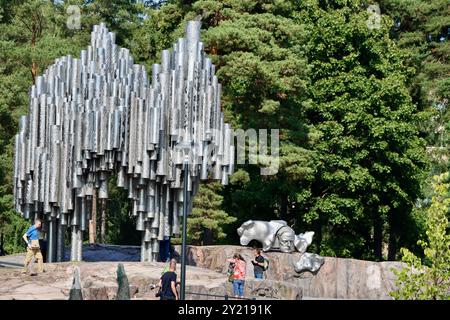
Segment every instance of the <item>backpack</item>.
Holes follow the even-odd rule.
[[[168,263],[161,273],[161,276],[165,273],[169,271],[170,267],[170,266]]]
[[[269,266],[269,260],[267,258],[263,257],[264,259],[263,266],[263,270],[266,271],[268,270]]]
[[[234,280],[234,272],[235,264],[233,263],[229,263],[227,273],[228,281],[231,282]]]

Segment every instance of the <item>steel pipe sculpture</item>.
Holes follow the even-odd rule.
[[[71,229],[71,260],[80,262],[82,255],[82,239],[90,218],[94,189],[97,189],[98,199],[108,199],[108,177],[117,173],[117,185],[128,190],[128,197],[132,202],[132,213],[137,219],[136,230],[142,232],[141,261],[153,261],[157,259],[159,243],[166,236],[179,235],[183,206],[183,161],[187,145],[190,149],[189,160],[188,191],[191,198],[196,192],[201,179],[217,179],[226,184],[234,166],[234,149],[231,128],[225,123],[220,104],[221,87],[215,74],[215,67],[205,54],[203,44],[200,40],[200,21],[189,21],[186,27],[185,37],[178,39],[171,50],[162,50],[161,63],[153,65],[151,78],[148,78],[144,66],[134,63],[128,49],[120,48],[115,44],[115,34],[108,31],[104,24],[94,26],[90,46],[82,51],[79,59],[68,56],[60,58],[37,79],[30,92],[29,115],[20,117],[20,132],[15,138],[14,196],[16,209],[26,218],[45,218],[48,235],[48,261],[62,261],[65,229]]]

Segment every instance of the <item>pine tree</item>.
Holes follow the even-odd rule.
[[[29,88],[33,83],[36,76],[40,74],[57,57],[76,52],[79,48],[76,40],[65,37],[60,13],[51,2],[40,0],[31,0],[27,1],[4,1],[0,2],[0,141],[0,232],[5,232],[5,250],[10,253],[24,250],[23,243],[20,239],[28,225],[15,211],[13,207],[12,184],[13,160],[13,138],[18,129],[18,120],[20,116],[28,112],[28,96]]]
[[[449,104],[450,92],[450,7],[447,0],[428,1],[424,0],[403,1],[395,0],[384,0],[380,2],[382,13],[386,12],[395,19],[391,31],[391,35],[401,49],[408,54],[403,65],[414,68],[415,72],[409,83],[409,88],[413,101],[421,112],[420,120],[417,124],[421,134],[426,139],[426,154],[430,162],[430,166],[428,170],[428,176],[422,183],[424,187],[424,195],[417,201],[425,205],[430,201],[433,191],[432,181],[434,176],[449,171],[450,167],[450,108]],[[424,238],[424,231],[419,224],[416,233],[420,238]]]
[[[433,157],[431,174],[448,171],[448,151],[449,109],[447,100],[449,96],[448,67],[449,41],[437,41],[445,26],[449,26],[447,1],[402,0],[381,0],[382,18],[380,29],[367,28],[368,13],[359,0],[308,0],[304,1],[234,0],[169,1],[153,6],[135,5],[129,1],[77,0],[58,2],[39,0],[0,1],[0,150],[0,227],[5,233],[5,247],[8,252],[20,250],[20,238],[27,224],[13,209],[12,189],[13,137],[17,130],[17,120],[28,108],[28,90],[33,81],[55,58],[68,54],[75,56],[88,44],[92,25],[103,22],[116,33],[119,45],[129,48],[136,62],[146,65],[149,72],[153,63],[158,62],[161,50],[170,48],[174,40],[182,35],[186,20],[198,19],[202,20],[202,38],[207,52],[217,67],[217,74],[223,86],[222,107],[233,128],[280,128],[280,168],[276,176],[261,176],[258,165],[240,165],[226,188],[203,185],[195,201],[190,238],[197,243],[208,243],[222,239],[232,243],[237,241],[236,226],[248,219],[284,219],[298,232],[311,229],[317,232],[311,249],[324,254],[359,258],[382,259],[381,247],[388,242],[390,259],[395,259],[399,246],[413,248],[421,230],[418,211],[413,205],[421,193],[426,163],[424,137]],[[110,190],[113,198],[108,204],[107,242],[137,242],[133,218],[129,216],[126,193],[112,186]],[[67,28],[67,7],[73,3],[81,8],[81,30]],[[402,24],[393,26],[396,16]]]
[[[224,239],[226,235],[223,231],[223,226],[235,222],[237,218],[229,216],[225,211],[220,209],[222,204],[223,198],[219,193],[221,186],[218,182],[211,182],[210,183],[202,184],[194,200],[192,213],[189,215],[188,219],[187,230],[190,243],[202,245],[210,245]]]
[[[117,32],[119,44],[123,45],[129,37],[133,29],[139,25],[139,14],[144,8],[123,0],[107,1],[84,1],[78,0],[59,2],[40,0],[19,0],[15,1],[0,1],[0,151],[0,232],[5,233],[5,249],[8,253],[12,253],[23,250],[23,243],[20,239],[28,225],[13,208],[12,184],[14,136],[18,130],[18,118],[28,112],[28,92],[36,76],[40,75],[56,58],[70,54],[75,57],[79,57],[79,52],[89,44],[92,26],[101,22],[106,22],[113,31]],[[81,29],[69,29],[67,23],[69,16],[67,11],[68,5],[78,5],[81,11]],[[124,217],[117,220],[127,220],[132,223],[131,219]],[[126,206],[126,196],[122,199]],[[120,210],[124,214],[128,213],[124,210]]]
[[[228,234],[236,239],[234,230],[237,224],[249,219],[284,219],[298,231],[310,228],[317,232],[313,247],[324,254],[382,259],[381,249],[384,243],[389,242],[389,258],[394,259],[398,246],[414,243],[416,223],[412,214],[413,203],[419,195],[423,169],[426,165],[424,146],[417,129],[418,110],[412,102],[408,87],[413,72],[412,68],[404,68],[403,61],[408,58],[389,37],[392,19],[386,14],[380,29],[371,30],[367,26],[367,12],[357,0],[341,1],[307,1],[303,2],[281,1],[211,1],[193,1],[191,6],[181,1],[172,2],[168,11],[159,11],[159,17],[171,32],[171,39],[181,36],[186,19],[200,19],[202,23],[202,38],[207,52],[217,67],[217,74],[224,88],[222,103],[227,120],[236,128],[280,128],[280,168],[276,176],[261,176],[258,166],[244,165],[231,180],[232,184],[224,190],[224,210],[238,218],[237,223],[230,225]],[[176,18],[166,22],[171,16]]]
[[[426,136],[427,144],[427,152],[430,157],[432,165],[430,172],[430,182],[432,176],[448,171],[450,164],[449,160],[450,148],[450,108],[449,104],[450,94],[450,7],[447,0],[426,1],[422,0],[406,1],[392,0],[383,0],[380,4],[382,9],[388,12],[391,16],[396,18],[397,23],[391,31],[399,46],[410,52],[410,58],[404,62],[415,68],[416,72],[410,87],[414,101],[425,112],[420,127]]]

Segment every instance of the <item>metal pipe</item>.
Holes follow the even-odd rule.
[[[78,247],[77,242],[77,226],[72,226],[71,237],[71,258],[70,256],[71,261],[77,261],[77,251]]]
[[[180,300],[185,300],[186,278],[186,253],[187,227],[188,203],[188,184],[189,162],[189,158],[185,157],[183,166],[184,172],[184,178],[183,197],[184,201],[183,202],[183,224],[182,239],[181,262],[181,281],[180,296]]]
[[[77,246],[76,257],[76,261],[82,261],[82,247],[83,235],[83,231],[79,228],[77,228],[76,238],[77,240]]]
[[[49,229],[48,227],[47,248],[47,262],[50,263],[55,262],[55,250],[54,252],[55,246],[55,220],[53,217],[49,217],[48,223]]]
[[[56,260],[58,262],[62,262],[64,258],[64,240],[65,226],[61,223],[61,219],[60,217],[57,221],[57,231]]]

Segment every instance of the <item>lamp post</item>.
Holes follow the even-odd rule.
[[[185,300],[186,282],[186,260],[187,250],[186,246],[187,236],[187,220],[189,204],[188,180],[189,174],[189,154],[192,147],[192,142],[185,141],[178,144],[177,147],[183,150],[184,155],[183,168],[183,219],[182,223],[183,227],[182,232],[181,262],[181,275],[180,296],[180,300]]]
[[[5,255],[4,250],[4,235],[2,231],[0,234],[0,256],[1,256]]]
[[[183,222],[182,239],[181,262],[181,277],[180,300],[185,300],[186,278],[186,249],[187,227],[188,203],[189,199],[188,190],[189,160],[188,156],[185,156],[183,165],[184,175],[183,198]]]

